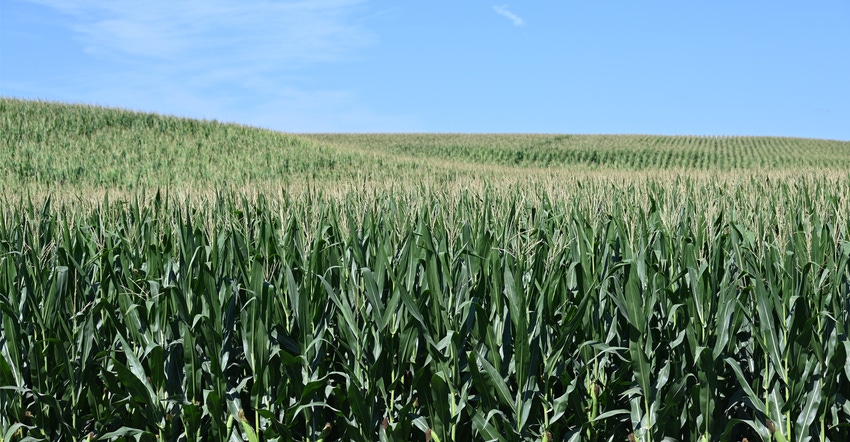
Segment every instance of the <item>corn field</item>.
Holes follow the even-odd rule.
[[[694,170],[733,171],[764,169],[810,168],[847,170],[850,166],[850,142],[844,141],[772,137],[728,136],[582,135],[552,134],[301,134],[298,138],[308,142],[348,149],[364,149],[370,152],[382,152],[396,157],[433,158],[477,164],[490,164],[536,168],[543,167],[555,168],[568,166],[573,170],[592,170],[607,169],[631,171],[662,170]]]
[[[9,188],[19,193],[36,186],[57,195],[86,193],[93,188],[121,189],[131,191],[163,188],[218,189],[234,185],[288,187],[309,181],[335,184],[341,181],[371,180],[382,183],[393,181],[429,183],[438,178],[502,181],[504,175],[552,173],[570,175],[589,171],[623,173],[645,172],[712,173],[736,173],[754,171],[834,171],[845,173],[850,169],[850,142],[770,137],[720,137],[686,136],[486,134],[286,134],[244,126],[77,105],[27,101],[0,97],[0,189]]]
[[[0,210],[0,434],[4,440],[462,441],[657,440],[850,441],[850,178],[813,176],[771,181],[760,177],[730,181],[688,179],[574,182],[559,189],[529,186],[484,186],[479,192],[411,186],[397,191],[354,191],[332,196],[318,192],[272,196],[225,193],[193,198],[158,193],[90,204],[8,197]]]

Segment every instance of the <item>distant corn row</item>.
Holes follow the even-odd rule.
[[[850,168],[850,142],[770,137],[659,136],[637,135],[549,135],[513,134],[314,134],[300,137],[320,142],[386,152],[398,155],[425,158],[438,158],[459,161],[530,167],[567,167],[587,169],[650,170],[666,169],[687,170],[723,170],[823,168],[844,169]]]
[[[369,134],[294,135],[236,125],[103,108],[0,98],[0,186],[20,190],[25,187],[70,189],[99,187],[132,190],[173,186],[218,189],[225,185],[261,184],[288,185],[310,181],[339,182],[413,180],[428,182],[448,176],[480,177],[483,169],[522,169],[524,173],[603,171],[699,171],[850,170],[850,142],[766,137],[693,137],[570,135]]]
[[[0,429],[5,440],[275,440],[505,440],[705,440],[847,441],[850,422],[850,178],[832,181],[814,179],[769,184],[755,180],[734,185],[682,181],[663,185],[651,182],[616,186],[586,183],[559,197],[525,188],[449,194],[429,188],[405,193],[247,200],[227,195],[192,203],[159,196],[80,209],[15,201],[0,208]]]

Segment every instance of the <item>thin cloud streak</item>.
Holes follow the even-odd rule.
[[[493,10],[498,14],[506,18],[507,18],[513,22],[514,26],[522,26],[526,23],[523,19],[508,9],[508,5],[496,5],[498,6],[493,6]]]
[[[337,131],[412,129],[419,126],[415,118],[382,115],[358,105],[356,95],[344,90],[314,90],[308,68],[357,59],[361,50],[377,44],[377,35],[362,24],[366,0],[306,0],[285,2],[217,0],[187,0],[176,3],[166,0],[104,2],[95,0],[29,0],[57,11],[62,17],[62,26],[70,30],[83,51],[95,61],[84,77],[69,73],[64,81],[50,87],[57,95],[100,104],[204,118],[212,118],[290,131],[332,130]]]
[[[360,0],[320,0],[280,3],[262,2],[239,2],[228,0],[189,0],[177,3],[164,0],[103,2],[91,0],[30,0],[35,3],[51,7],[69,17],[69,28],[74,31],[89,53],[115,57],[130,56],[164,60],[203,59],[214,65],[227,63],[263,60],[268,65],[283,63],[289,68],[316,63],[343,60],[353,50],[374,44],[377,38],[368,30],[358,25],[350,18],[364,2]]]

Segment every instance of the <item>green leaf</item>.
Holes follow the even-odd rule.
[[[815,379],[811,384],[805,397],[805,401],[801,411],[797,417],[795,424],[795,441],[805,441],[810,439],[809,433],[812,424],[817,417],[820,403],[821,402],[822,384],[821,379]]]
[[[363,269],[362,271],[365,287],[365,294],[372,308],[371,312],[376,322],[379,326],[379,330],[383,330],[386,325],[384,318],[384,305],[381,299],[381,294],[378,290],[374,275],[369,269]]]
[[[483,410],[476,410],[472,417],[473,426],[479,434],[483,436],[483,440],[488,441],[494,441],[505,442],[506,440],[501,434],[500,432],[490,421],[494,416],[502,413],[496,410],[490,411],[486,417],[483,413]]]
[[[496,396],[503,405],[509,408],[513,416],[517,412],[512,395],[505,381],[494,367],[484,357],[478,357],[477,353],[473,351],[468,354],[470,354],[470,362],[478,364],[483,370],[482,374],[486,386],[494,392]]]
[[[731,358],[725,358],[724,361],[734,372],[738,380],[738,385],[745,391],[746,397],[755,408],[755,411],[767,416],[767,408],[765,404],[753,390],[748,381],[744,375],[738,362]]]

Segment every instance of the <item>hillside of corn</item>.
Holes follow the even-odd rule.
[[[586,172],[618,173],[671,171],[711,173],[753,171],[821,170],[850,171],[850,142],[823,140],[759,137],[615,136],[591,135],[352,134],[288,134],[237,125],[86,106],[0,98],[0,185],[20,186],[146,189],[173,186],[195,189],[247,184],[281,186],[300,185],[306,182],[407,181],[411,179],[483,177],[499,180],[507,174],[571,173]]]
[[[847,441],[850,437],[850,169],[846,142],[760,138],[503,135],[293,135],[224,124],[81,106],[0,99],[2,188],[0,220],[0,440],[437,441]]]
[[[463,134],[309,134],[300,137],[327,145],[376,151],[404,157],[423,158],[439,158],[446,161],[513,166],[555,168],[566,167],[576,170],[697,170],[728,171],[798,168],[826,168],[846,170],[850,167],[850,142],[793,138],[623,135]]]

